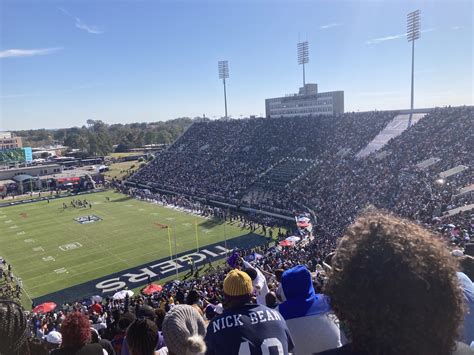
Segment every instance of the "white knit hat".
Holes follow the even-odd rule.
[[[206,334],[206,327],[203,319],[194,307],[187,305],[176,305],[165,316],[162,326],[163,335],[166,345],[171,353],[182,355],[203,354],[206,352],[206,346],[204,341],[204,337]]]

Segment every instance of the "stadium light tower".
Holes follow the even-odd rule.
[[[303,87],[305,87],[305,66],[309,61],[309,48],[308,41],[303,41],[305,42],[300,42],[297,44],[298,62],[299,65],[303,65]]]
[[[227,107],[226,88],[226,79],[229,78],[229,69],[228,62],[227,60],[225,61],[219,61],[218,64],[219,79],[223,80],[224,91],[225,111],[225,117],[227,120],[228,115],[227,111]]]
[[[412,12],[407,15],[407,31],[406,35],[409,42],[412,42],[412,59],[411,82],[411,99],[410,114],[409,118],[408,127],[410,127],[412,123],[412,118],[414,106],[414,56],[415,40],[420,39],[420,9]]]

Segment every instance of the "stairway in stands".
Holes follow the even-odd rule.
[[[313,160],[308,159],[290,158],[286,158],[276,164],[259,177],[249,188],[242,199],[247,202],[257,203],[265,200],[270,197],[273,191],[282,191],[307,173],[314,164]]]
[[[357,157],[362,158],[368,156],[368,155],[381,149],[387,144],[389,140],[399,135],[408,128],[409,114],[400,114],[395,116],[393,120],[364,148],[357,154]],[[426,113],[414,113],[412,119],[412,125],[416,124],[416,123],[426,115]]]

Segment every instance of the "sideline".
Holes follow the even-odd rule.
[[[44,201],[48,200],[53,200],[57,199],[70,197],[75,196],[85,195],[89,194],[98,193],[109,191],[109,189],[101,188],[103,189],[98,189],[80,192],[74,193],[70,192],[65,194],[45,196],[42,197],[26,199],[17,201],[7,202],[0,202],[0,208],[20,205]]]

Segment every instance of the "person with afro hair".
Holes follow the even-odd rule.
[[[60,331],[62,335],[62,339],[61,348],[52,351],[50,355],[107,355],[107,353],[98,342],[91,345],[91,336],[90,323],[88,317],[79,312],[73,312],[68,314],[62,323]]]
[[[351,342],[342,347],[318,353],[326,355],[356,354],[373,355],[430,355],[473,354],[467,345],[456,342],[463,317],[463,298],[456,275],[456,268],[445,245],[435,236],[420,226],[403,219],[371,209],[363,214],[348,228],[337,249],[332,261],[332,270],[324,291],[329,296],[332,307],[339,320],[345,324],[350,331]]]

